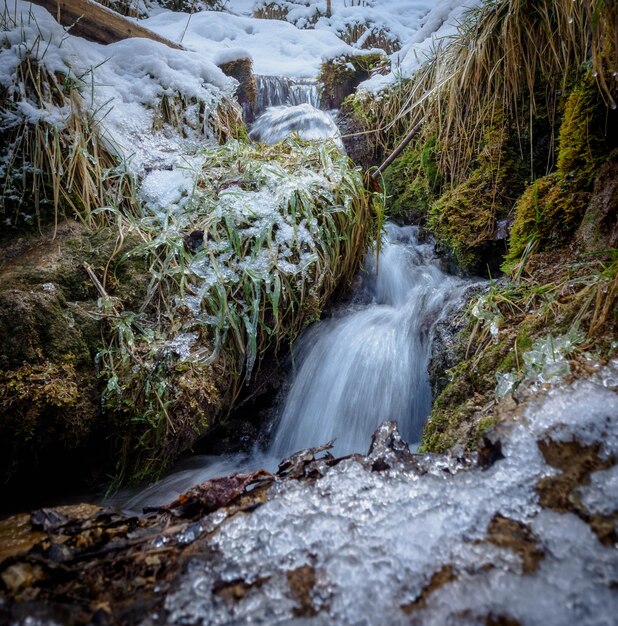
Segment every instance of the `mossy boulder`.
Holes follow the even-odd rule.
[[[358,85],[369,78],[373,71],[382,71],[388,67],[388,57],[380,53],[370,53],[355,55],[341,55],[323,62],[318,79],[321,86],[323,107],[331,109],[340,108],[344,100],[353,93]]]
[[[523,184],[525,168],[510,136],[510,129],[501,116],[497,116],[486,130],[475,167],[463,181],[444,188],[441,196],[428,209],[428,223],[439,242],[454,252],[457,262],[468,271],[482,275],[495,274],[499,267],[505,251],[505,240],[500,238],[498,224],[500,220],[507,219]]]
[[[140,268],[116,268],[113,258],[120,242],[117,229],[109,227],[94,232],[80,223],[68,221],[42,235],[25,236],[1,248],[0,286],[0,470],[5,490],[32,497],[58,488],[58,480],[73,487],[95,477],[95,465],[100,462],[100,471],[110,468],[110,422],[101,409],[99,384],[94,359],[101,347],[105,327],[99,314],[98,299],[101,295],[88,275],[87,267],[101,277],[108,273],[107,289],[130,305],[136,305],[144,294],[145,280]]]
[[[436,159],[438,149],[435,135],[431,135],[427,140],[416,142],[407,148],[403,153],[386,171],[384,175],[384,181],[387,193],[390,199],[389,208],[391,216],[409,223],[425,222],[430,206],[436,198],[443,183],[443,178],[438,168]]]

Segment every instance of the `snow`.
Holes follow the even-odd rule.
[[[221,100],[232,95],[237,83],[224,75],[216,65],[193,52],[178,50],[150,40],[134,38],[107,45],[100,45],[68,34],[44,8],[20,0],[16,2],[4,0],[0,10],[11,17],[13,27],[0,33],[0,37],[5,43],[0,52],[0,85],[11,90],[16,89],[15,72],[18,62],[30,53],[51,73],[59,73],[83,81],[84,106],[100,124],[109,148],[118,152],[133,173],[140,176],[154,167],[168,168],[180,161],[183,152],[195,152],[195,146],[179,132],[169,128],[160,133],[152,132],[155,110],[163,96],[173,97],[178,94],[186,100],[204,102],[207,111],[214,111]],[[17,107],[29,124],[42,120],[60,127],[66,121],[69,110],[53,110],[51,106],[42,109],[23,99]],[[209,136],[209,128],[193,132],[193,141],[203,142],[202,130]]]
[[[344,43],[334,34],[326,30],[302,30],[287,22],[275,20],[262,20],[219,12],[206,11],[190,15],[168,11],[162,12],[142,22],[145,26],[173,41],[181,42],[186,47],[199,53],[201,57],[214,62],[219,61],[224,51],[231,48],[240,48],[248,52],[254,63],[254,72],[258,74],[298,77],[317,77],[323,56],[336,56],[340,54],[355,54],[356,50]]]
[[[206,11],[191,15],[160,10],[143,22],[148,28],[197,52],[216,63],[225,50],[239,47],[253,59],[255,73],[265,75],[304,78],[316,77],[322,61],[344,54],[357,54],[370,32],[383,32],[390,40],[402,43],[402,49],[391,56],[393,71],[386,76],[376,76],[362,84],[364,88],[375,92],[401,77],[408,77],[425,62],[441,41],[457,32],[457,28],[468,8],[478,5],[480,0],[367,0],[354,7],[346,0],[333,0],[333,12],[330,18],[325,17],[325,2],[277,2],[288,10],[287,21],[250,18],[256,8],[272,1],[256,2],[230,0],[226,6],[230,13]],[[361,24],[367,26],[367,32],[352,46],[341,40],[347,30]],[[322,14],[316,21],[315,14],[318,7]]]
[[[537,439],[576,439],[601,443],[606,456],[618,453],[618,361],[613,361],[590,379],[556,387],[531,405],[519,420],[505,426],[501,434],[504,458],[485,471],[446,463],[439,457],[429,462],[427,474],[401,467],[376,473],[351,459],[326,472],[313,484],[289,480],[276,483],[271,499],[250,514],[226,517],[222,512],[204,520],[207,527],[217,531],[212,535],[213,555],[206,563],[198,557],[191,563],[179,589],[166,597],[169,624],[307,623],[293,616],[297,601],[289,586],[288,572],[307,565],[315,572],[315,587],[310,591],[313,604],[321,613],[310,623],[466,625],[486,624],[488,615],[508,617],[523,625],[559,626],[571,623],[594,626],[613,624],[618,613],[618,596],[612,586],[618,578],[618,553],[614,547],[601,544],[584,520],[570,512],[562,514],[541,508],[534,486],[540,479],[557,472],[546,464],[537,446]],[[519,554],[486,540],[486,528],[497,514],[527,525],[541,555],[537,569],[525,574]],[[616,469],[595,473],[584,498],[590,507],[607,513],[617,511]],[[451,566],[455,578],[436,589],[410,617],[400,607],[415,601],[437,571]],[[212,590],[223,581],[263,581],[235,603],[226,602]],[[593,499],[592,490],[603,497]]]

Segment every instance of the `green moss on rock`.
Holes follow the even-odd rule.
[[[318,80],[321,86],[323,104],[327,108],[340,108],[343,102],[356,88],[361,82],[368,79],[372,71],[388,66],[388,57],[382,53],[368,53],[355,55],[343,55],[327,60],[322,63]]]
[[[607,118],[607,110],[601,98],[593,77],[587,73],[570,92],[566,101],[559,133],[557,162],[555,171],[530,183],[515,205],[515,214],[505,266],[508,272],[532,245],[538,249],[564,244],[582,220],[587,207],[593,182],[603,162],[609,158],[611,147],[607,141],[611,139],[608,131],[616,122],[614,114]]]
[[[479,266],[486,261],[483,256],[484,246],[493,241],[498,219],[508,217],[522,184],[524,173],[523,162],[511,144],[508,127],[499,115],[485,132],[482,148],[477,159],[477,165],[466,179],[447,190],[429,209],[429,225],[435,234],[437,239],[453,251],[457,260],[463,267],[481,272],[484,268]]]
[[[386,192],[390,198],[389,209],[391,216],[403,219],[407,222],[413,221],[418,222],[425,219],[432,202],[438,193],[443,181],[437,165],[436,158],[437,149],[435,136],[431,136],[428,140],[414,144],[406,149],[400,158],[396,159],[392,165],[386,170],[384,177]]]

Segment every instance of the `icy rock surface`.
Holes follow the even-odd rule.
[[[285,480],[274,486],[269,501],[250,514],[238,515],[222,522],[212,541],[215,555],[207,561],[197,558],[192,562],[178,589],[166,597],[169,624],[309,623],[318,624],[486,624],[488,617],[512,619],[521,624],[565,625],[613,625],[618,611],[618,553],[614,546],[602,545],[583,519],[571,513],[563,514],[541,508],[534,486],[540,480],[558,472],[546,464],[537,444],[539,439],[601,444],[601,455],[615,457],[618,452],[618,360],[589,379],[554,388],[501,427],[503,458],[486,470],[449,467],[437,456],[420,471],[402,464],[378,473],[356,459],[342,462],[313,483]],[[537,564],[524,574],[521,554],[487,538],[488,526],[497,515],[526,526],[539,557]],[[585,497],[593,507],[591,493],[603,492],[603,511],[618,510],[614,469],[594,474]],[[312,610],[302,618],[290,581],[301,566],[316,573],[310,592]],[[238,580],[245,581],[246,593],[233,602],[213,592],[216,586]]]

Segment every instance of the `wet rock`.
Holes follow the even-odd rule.
[[[469,318],[466,313],[467,307],[471,300],[487,289],[486,285],[481,283],[471,284],[466,290],[457,305],[453,307],[448,316],[443,317],[434,325],[432,337],[430,362],[428,366],[428,370],[433,398],[437,398],[450,381],[448,371],[462,360],[462,351],[466,349],[462,343],[461,336],[468,324]]]
[[[179,517],[194,517],[213,512],[228,505],[235,499],[249,486],[265,480],[272,480],[272,475],[262,469],[248,474],[239,474],[208,480],[180,495],[178,499],[162,507],[146,508],[144,512],[170,512]]]
[[[335,445],[333,440],[321,446],[305,449],[298,452],[283,460],[278,467],[277,475],[289,478],[300,478],[308,475],[315,471],[319,473],[319,468],[322,467],[324,462],[328,465],[336,459],[328,451]],[[316,458],[322,453],[324,453],[321,458]]]
[[[392,420],[384,423],[379,428],[373,435],[367,459],[370,464],[373,471],[381,471],[401,466],[403,464],[411,464],[415,456],[411,454],[407,443],[401,438],[396,421]]]
[[[421,593],[413,602],[407,603],[401,606],[402,611],[408,615],[419,609],[425,608],[431,594],[445,585],[457,579],[457,573],[455,569],[452,565],[445,565],[432,575],[428,584],[422,588]]]
[[[589,203],[576,235],[575,240],[584,250],[591,251],[618,247],[618,212],[616,208],[618,204],[618,163],[614,160],[606,163],[600,168]]]
[[[543,552],[538,545],[538,539],[532,532],[528,526],[518,521],[497,514],[492,519],[487,529],[487,541],[499,547],[508,549],[518,554],[522,560],[522,570],[524,574],[531,574],[535,572],[544,556]]]
[[[257,102],[258,92],[256,78],[253,72],[253,60],[249,57],[243,57],[223,63],[220,63],[219,66],[223,73],[237,80],[239,84],[235,94],[238,101],[242,108],[244,121],[248,124],[252,122],[255,116],[255,110]]]
[[[477,452],[478,464],[482,469],[487,469],[493,465],[497,461],[504,458],[502,451],[502,442],[495,436],[488,435],[483,437]]]

